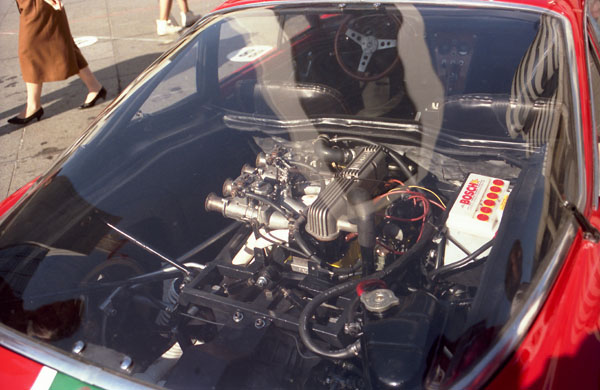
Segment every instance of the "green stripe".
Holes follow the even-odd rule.
[[[61,373],[57,373],[57,374],[49,389],[47,390],[102,390],[101,388],[87,384],[81,381]]]

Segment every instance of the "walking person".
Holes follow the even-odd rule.
[[[27,97],[27,106],[17,115],[7,121],[13,124],[26,124],[35,119],[40,120],[44,113],[41,103],[42,86],[44,82],[64,80],[73,75],[77,74],[87,87],[88,93],[80,108],[88,108],[94,106],[98,100],[106,98],[106,90],[96,78],[89,68],[85,59],[72,38],[62,0],[16,0],[20,14],[19,39],[19,60],[23,79],[26,83]]]
[[[157,35],[163,36],[161,35],[174,34],[180,32],[184,27],[188,27],[195,23],[202,15],[196,15],[190,10],[186,0],[178,0],[178,5],[180,10],[181,20],[181,26],[178,26],[171,23],[170,16],[173,0],[159,0],[159,19],[156,20],[157,28]]]

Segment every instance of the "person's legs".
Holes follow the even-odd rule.
[[[88,103],[92,101],[100,91],[102,87],[101,83],[97,79],[88,67],[84,67],[86,68],[81,69],[78,74],[79,76],[86,86],[88,90],[87,96],[84,103]]]
[[[40,120],[44,113],[41,104],[42,83],[34,83],[26,82],[27,98],[27,104],[25,108],[19,112],[19,114],[12,118],[8,119],[8,123],[13,124],[22,125],[26,124],[35,119]]]
[[[27,98],[27,105],[25,109],[20,113],[19,117],[28,117],[37,112],[41,107],[41,103],[42,83],[32,83],[26,82]]]
[[[181,19],[181,25],[184,27],[188,27],[195,23],[201,17],[200,15],[196,15],[191,11],[190,10],[186,0],[178,0],[178,5],[180,9]]]
[[[174,34],[179,32],[182,28],[179,26],[173,25],[170,20],[170,15],[172,4],[172,0],[159,0],[159,19],[156,20],[157,28],[157,34],[159,35]]]
[[[159,3],[159,20],[163,20],[165,21],[169,20],[169,16],[171,11],[172,4],[172,0],[160,0]]]
[[[187,13],[189,10],[188,3],[187,5],[187,0],[178,0],[178,5],[182,13]]]

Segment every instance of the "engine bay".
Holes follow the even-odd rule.
[[[420,385],[425,377],[435,380],[436,370],[449,369],[439,350],[449,352],[454,327],[461,327],[478,286],[476,280],[489,254],[518,169],[502,162],[510,174],[500,178],[471,173],[460,183],[455,180],[442,182],[405,154],[363,137],[330,137],[322,135],[315,139],[294,142],[274,137],[254,139],[261,149],[254,165],[244,164],[238,177],[224,180],[221,195],[210,193],[205,200],[205,209],[233,221],[228,227],[207,241],[212,242],[227,240],[215,259],[197,268],[188,268],[186,261],[207,243],[174,261],[185,271],[181,276],[167,277],[182,270],[171,267],[163,275],[163,306],[155,322],[162,328],[171,329],[164,334],[177,357],[159,376],[167,388],[251,387],[348,388],[411,388]],[[134,376],[146,379],[166,359],[164,355]],[[442,360],[426,366],[428,354]]]

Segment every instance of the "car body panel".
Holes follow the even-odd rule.
[[[1,202],[0,203],[0,218],[9,210],[26,194],[28,190],[34,186],[36,180],[32,180],[32,181],[22,187],[16,191],[8,197]]]
[[[490,384],[489,389],[525,388],[530,389],[568,389],[574,386],[581,388],[598,388],[600,384],[598,357],[600,353],[600,252],[597,244],[586,242],[579,235],[542,310],[524,340],[509,361]],[[600,223],[600,219],[596,212],[591,221],[596,227]]]

